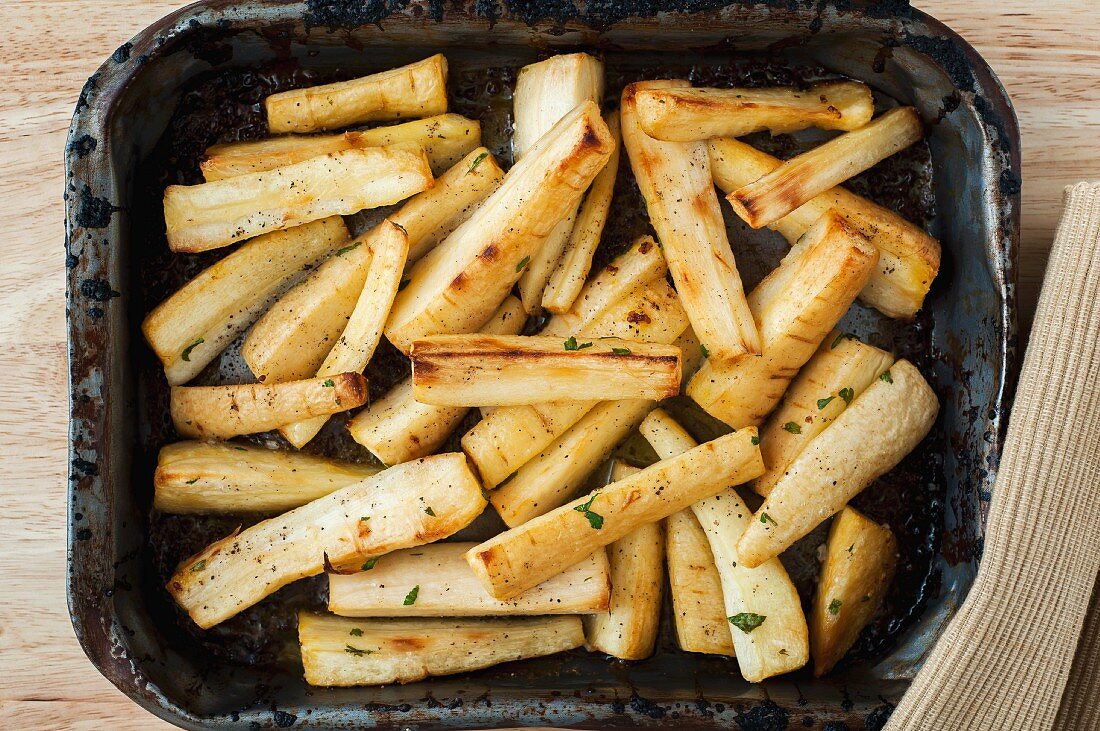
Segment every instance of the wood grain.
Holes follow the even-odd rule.
[[[62,150],[74,103],[87,76],[123,41],[182,3],[159,0],[7,0],[2,9],[6,74],[0,89],[0,207],[6,240],[0,247],[0,464],[3,509],[0,513],[0,668],[0,726],[7,728],[135,729],[168,728],[126,699],[92,668],[78,647],[70,625],[64,597],[66,474],[66,355],[62,211]],[[1019,279],[1024,323],[1030,321],[1065,184],[1100,175],[1100,75],[1100,16],[1075,3],[1042,4],[1027,0],[981,0],[965,4],[949,0],[918,0],[915,4],[944,21],[972,43],[992,65],[1013,98],[1023,132],[1023,244]]]

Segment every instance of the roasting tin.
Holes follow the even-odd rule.
[[[952,31],[900,0],[870,2],[593,0],[584,6],[564,0],[384,0],[312,0],[305,2],[200,3],[170,15],[125,44],[89,79],[78,100],[66,151],[66,252],[71,388],[68,600],[77,637],[95,666],[134,701],[163,718],[189,728],[353,727],[476,728],[546,725],[592,728],[673,725],[751,729],[880,728],[942,628],[965,596],[981,553],[984,519],[1001,450],[1016,365],[1015,289],[1020,178],[1018,130],[1010,102],[985,61]],[[236,526],[232,520],[159,516],[150,511],[155,451],[172,437],[163,378],[137,327],[146,312],[212,259],[168,256],[158,205],[166,182],[196,183],[197,153],[209,142],[261,134],[257,101],[272,90],[371,73],[443,51],[450,60],[455,111],[482,119],[485,141],[507,164],[510,93],[516,68],[558,50],[588,50],[604,55],[612,92],[634,78],[688,74],[699,84],[803,83],[838,73],[869,82],[880,106],[915,104],[928,126],[928,142],[859,176],[853,187],[926,226],[944,245],[944,264],[922,315],[910,327],[892,323],[857,305],[843,326],[913,359],[934,385],[943,405],[940,421],[925,444],[890,477],[865,491],[856,504],[898,532],[904,558],[885,610],[834,675],[816,682],[805,671],[754,686],[741,680],[733,660],[680,653],[671,643],[667,616],[656,656],[625,664],[580,651],[404,686],[332,690],[305,686],[293,641],[292,607],[318,606],[317,581],[290,586],[221,628],[203,634],[173,610],[162,588],[165,567]],[[751,232],[730,218],[730,239],[748,284],[756,282],[786,249],[771,232]],[[628,210],[609,229],[610,248],[644,229],[633,184],[623,182],[615,195]],[[802,591],[811,585],[817,535],[785,559]],[[371,366],[372,390],[383,388],[401,362],[384,351]],[[232,351],[201,377],[205,383],[234,378]],[[787,155],[806,141],[780,137],[754,141]],[[329,451],[348,448],[337,432],[320,441]]]

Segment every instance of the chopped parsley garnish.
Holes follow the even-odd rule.
[[[372,557],[364,562],[361,567],[361,570],[365,571],[373,569],[376,566],[378,559],[377,557]]]
[[[363,516],[358,519],[362,522],[366,522],[370,520],[370,516]]]
[[[190,362],[190,356],[194,348],[201,344],[205,342],[203,338],[198,338],[186,347],[182,352],[181,356],[182,360],[186,362]]]
[[[751,437],[751,444],[755,446],[760,444],[761,440],[759,435],[755,435]]]
[[[345,652],[357,656],[361,656],[373,654],[374,650],[366,649],[359,649],[347,644],[345,648]]]
[[[746,634],[750,633],[764,623],[766,616],[748,612],[744,612],[727,618],[729,622]]]
[[[420,586],[416,585],[410,590],[406,596],[403,601],[403,606],[410,606],[414,604],[417,598]]]
[[[828,611],[831,615],[835,615],[839,614],[842,602],[838,599],[833,599],[828,606]]]
[[[578,343],[578,342],[575,336],[571,336],[563,343],[565,351],[578,351],[593,346],[593,342]]]
[[[838,394],[841,399],[844,400],[846,405],[850,405],[855,396],[853,388],[848,387],[840,390]]]
[[[704,358],[709,358],[710,352],[706,345],[701,343],[700,348],[702,354]]]
[[[470,172],[474,171],[489,154],[488,152],[483,152],[475,158],[469,169],[469,173]]]
[[[336,256],[340,256],[353,250],[357,248],[361,245],[361,242],[357,242],[338,249],[335,253]]]
[[[847,332],[842,332],[836,338],[831,345],[831,349],[834,349],[840,345],[844,340],[849,340],[857,338],[854,334]]]
[[[596,491],[587,502],[580,505],[575,506],[574,510],[583,514],[593,529],[598,530],[602,528],[604,519],[601,515],[592,511],[591,506],[600,492]]]
[[[612,347],[611,350],[613,354],[622,356],[623,355],[630,355],[632,351],[628,348],[624,348]]]
[[[201,571],[205,569],[207,565],[207,562],[204,558],[193,565],[190,570],[191,573],[195,573]]]
[[[348,633],[352,636],[363,636],[363,630],[359,628],[354,628]]]
[[[432,507],[429,506],[425,508],[425,513],[430,516],[434,517],[437,515],[436,514],[432,508]]]
[[[879,379],[885,382],[892,384],[893,382],[892,376],[890,370],[887,370],[880,374]]]
[[[783,429],[788,432],[794,434],[800,434],[802,430],[801,429],[800,425],[793,421],[789,421],[782,426]]]
[[[529,263],[532,257],[529,256],[525,256],[516,266],[515,271],[518,272],[522,271]]]
[[[322,387],[331,388],[332,388],[336,385],[332,379],[327,379],[322,383]]]
[[[830,404],[835,398],[834,396],[829,396],[829,397],[817,400],[817,406],[820,411]]]
[[[770,516],[766,512],[761,514],[760,521],[761,523],[766,524],[770,522],[774,525],[778,525],[777,521],[776,521]]]

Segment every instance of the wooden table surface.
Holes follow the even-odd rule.
[[[181,3],[160,0],[7,0],[0,11],[8,69],[0,86],[0,219],[9,238],[0,248],[0,579],[0,728],[146,729],[165,726],[129,701],[94,670],[77,645],[67,613],[64,590],[66,489],[67,403],[62,206],[62,156],[65,137],[77,96],[87,76],[120,44]],[[1100,15],[1075,2],[1037,3],[1032,0],[914,0],[914,4],[945,22],[975,46],[996,71],[1014,101],[1023,135],[1023,205],[1020,286],[1024,322],[1029,321],[1059,212],[1062,188],[1068,183],[1100,175]]]

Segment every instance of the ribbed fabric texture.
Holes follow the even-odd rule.
[[[1065,190],[1065,210],[1057,231],[1010,420],[1006,444],[994,490],[979,573],[967,598],[885,727],[891,731],[925,730],[1040,731],[1053,728],[1088,731],[1100,728],[1100,637],[1096,601],[1083,639],[1082,632],[1100,565],[1100,183],[1081,183]],[[1073,682],[1067,685],[1081,637]]]

